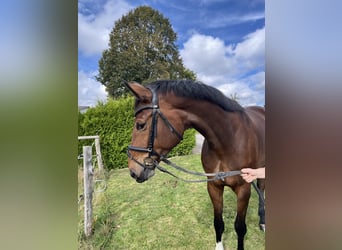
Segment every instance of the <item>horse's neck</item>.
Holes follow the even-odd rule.
[[[234,136],[236,132],[240,127],[239,119],[242,117],[237,113],[231,112],[227,112],[223,110],[219,107],[205,102],[197,102],[196,105],[192,105],[186,110],[189,112],[188,119],[188,123],[195,129],[199,132],[207,139],[209,146],[215,147],[220,147],[234,142]]]

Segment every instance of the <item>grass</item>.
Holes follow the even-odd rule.
[[[186,183],[179,181],[164,173],[157,171],[155,176],[146,182],[139,184],[130,177],[128,169],[119,169],[111,172],[107,180],[107,190],[103,192],[94,194],[93,211],[93,220],[94,234],[86,239],[83,232],[83,204],[79,203],[79,223],[78,227],[79,249],[190,249],[215,249],[215,233],[213,225],[213,211],[210,199],[207,192],[205,183]],[[257,210],[257,194],[253,189],[246,220],[248,229],[245,239],[245,249],[259,250],[264,249],[265,237],[264,233],[259,230]],[[227,187],[224,196],[224,211],[225,231],[223,235],[223,242],[226,249],[236,249],[237,239],[234,229],[235,209],[236,205],[235,194]],[[199,155],[190,155],[171,159],[176,163],[189,169],[203,172]],[[189,180],[189,176],[181,176]]]

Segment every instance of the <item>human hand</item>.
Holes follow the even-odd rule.
[[[244,168],[240,170],[242,172],[241,176],[245,181],[249,183],[253,181],[258,178],[265,178],[265,168],[252,169],[250,168]]]

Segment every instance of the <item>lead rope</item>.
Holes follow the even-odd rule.
[[[261,192],[261,191],[257,186],[254,181],[253,183],[252,181],[252,184],[254,188],[258,194],[258,195],[263,206],[265,206],[265,201],[262,193]]]
[[[187,180],[179,177],[169,171],[161,166],[156,162],[155,163],[156,167],[161,171],[170,175],[179,180],[190,183],[209,182],[209,181],[224,180],[224,178],[242,174],[240,173],[242,172],[238,170],[236,171],[222,172],[214,173],[204,173],[196,172],[185,169],[166,159],[165,157],[161,156],[160,160],[180,171],[189,174],[206,177],[214,177],[214,178],[199,180]],[[263,206],[265,205],[265,201],[263,195],[260,190],[255,183],[256,182],[251,182],[252,185],[256,191],[258,195]]]
[[[219,180],[223,180],[224,178],[232,176],[241,174],[241,171],[237,171],[221,172],[213,174],[207,174],[194,172],[183,169],[175,168],[186,173],[188,173],[196,175],[210,177],[214,177],[214,178],[198,180],[188,180],[181,178],[170,172],[158,164],[156,166],[159,170],[172,176],[177,179],[182,181],[191,183],[206,182]]]
[[[226,177],[234,176],[236,175],[240,175],[241,173],[241,171],[231,171],[227,172],[209,173],[201,173],[188,170],[181,167],[173,163],[165,158],[162,155],[160,160],[164,162],[168,165],[169,165],[178,170],[188,174],[206,177],[214,177],[213,179],[203,180],[206,181],[212,181],[221,179],[222,180]],[[167,170],[163,168],[158,164],[157,166],[158,168],[159,169],[164,172],[168,172]]]

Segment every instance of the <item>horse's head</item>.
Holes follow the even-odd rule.
[[[126,85],[136,97],[135,106],[135,118],[131,144],[128,148],[128,157],[129,155],[128,165],[132,177],[139,183],[143,182],[153,176],[156,167],[162,157],[166,156],[167,153],[181,141],[183,132],[185,131],[179,112],[173,109],[171,105],[165,102],[161,97],[159,98],[156,92],[152,89],[147,88],[137,83],[130,83]]]

